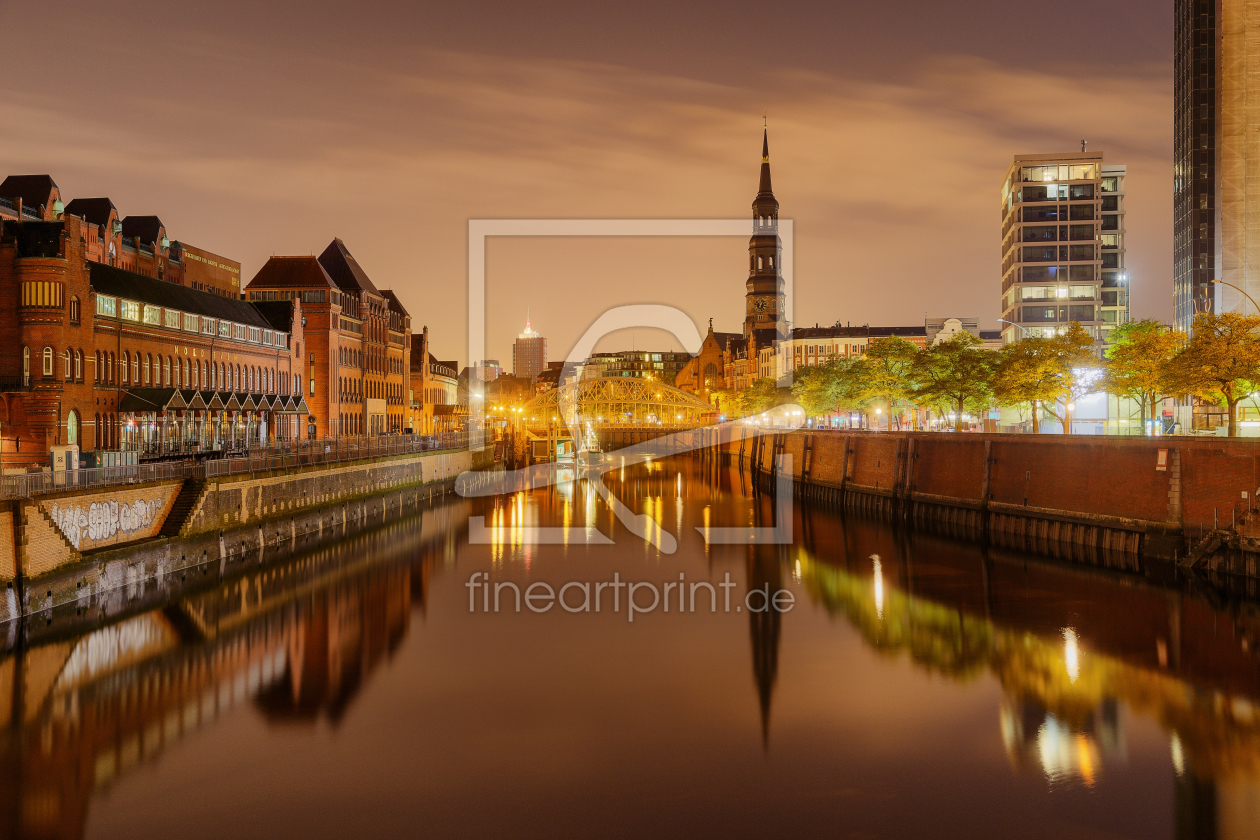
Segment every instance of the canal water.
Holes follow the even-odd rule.
[[[592,482],[561,470],[551,485],[493,498],[453,499],[315,548],[303,556],[194,585],[158,607],[119,613],[90,628],[25,627],[0,666],[0,836],[78,838],[695,836],[699,837],[1242,838],[1260,834],[1260,619],[1254,605],[1209,582],[1129,575],[1055,562],[798,505],[776,523],[773,499],[753,492],[739,472],[679,457],[615,471],[604,477],[610,497],[655,520],[645,539],[626,529]],[[791,543],[716,543],[718,528],[791,526]]]

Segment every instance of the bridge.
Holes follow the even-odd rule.
[[[545,429],[549,422],[570,426],[591,424],[596,427],[617,426],[650,426],[692,427],[714,423],[718,410],[701,398],[662,382],[636,377],[605,377],[582,380],[543,392],[525,404],[520,415],[528,428]]]
[[[604,377],[577,381],[542,393],[525,403],[518,413],[518,424],[524,432],[519,439],[519,445],[529,446],[532,460],[548,460],[573,454],[574,448],[570,429],[591,429],[604,449],[618,448],[685,428],[710,425],[717,421],[718,409],[697,396],[661,382],[638,377]]]

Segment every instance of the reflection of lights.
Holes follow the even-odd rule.
[[[795,561],[794,576],[795,580],[799,583],[801,579],[802,575],[802,568],[800,559],[799,558]]]
[[[1085,785],[1093,787],[1101,761],[1097,745],[1091,737],[1083,733],[1073,734],[1067,724],[1058,720],[1054,715],[1048,715],[1037,734],[1037,755],[1047,778],[1052,781],[1058,781],[1078,773]]]
[[[1185,760],[1182,746],[1178,735],[1175,731],[1171,736],[1170,741],[1170,745],[1171,757],[1175,772],[1179,776],[1184,776],[1185,772]]]
[[[884,594],[884,590],[882,574],[882,567],[880,559],[878,555],[872,555],[874,574],[874,596],[878,619],[883,620]]]
[[[1080,670],[1080,655],[1077,632],[1071,628],[1064,628],[1063,635],[1065,642],[1064,659],[1068,675],[1071,682],[1075,683],[1079,676]]]

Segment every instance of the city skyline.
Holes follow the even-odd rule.
[[[6,172],[51,172],[69,197],[109,195],[124,214],[158,213],[175,234],[242,263],[242,276],[251,277],[271,254],[308,254],[335,236],[348,242],[371,275],[394,287],[419,324],[437,327],[436,311],[461,308],[469,217],[744,217],[762,112],[768,110],[775,137],[776,191],[796,222],[798,322],[917,323],[926,311],[976,313],[987,328],[999,317],[993,206],[1010,155],[1071,149],[1081,140],[1129,165],[1129,247],[1134,317],[1172,318],[1171,42],[1163,19],[1143,4],[1108,10],[1099,25],[1125,25],[1134,36],[1103,50],[1103,34],[1083,34],[1054,58],[1020,58],[999,35],[1018,31],[1017,8],[1001,13],[983,3],[934,33],[940,13],[919,3],[884,11],[795,7],[781,13],[783,32],[768,36],[780,56],[767,67],[744,33],[724,26],[688,56],[628,50],[596,20],[570,20],[560,32],[603,31],[603,53],[527,28],[536,49],[525,55],[507,31],[521,22],[505,8],[480,36],[446,11],[436,29],[453,34],[444,50],[424,39],[404,48],[381,23],[353,22],[397,49],[366,52],[338,45],[325,21],[281,22],[264,10],[225,9],[224,18],[192,19],[164,12],[162,29],[151,29],[140,6],[109,17],[54,21],[35,9],[14,9],[9,20],[19,38],[17,91],[0,95],[0,113],[25,129],[6,149]],[[681,306],[699,323],[738,324],[744,253],[737,242],[559,242],[493,242],[488,259],[490,357],[507,358],[531,287],[546,281],[553,297],[535,318],[557,348],[566,346],[607,302],[582,295],[591,278]],[[913,49],[914,60],[892,68],[866,45],[838,59],[807,31],[830,17],[857,16],[841,37],[876,31],[885,50]],[[65,82],[92,66],[110,66],[122,81],[102,100]],[[463,359],[463,326],[445,323],[432,333],[435,356]],[[44,74],[27,74],[39,59],[27,46],[51,39],[65,58]],[[248,49],[260,32],[280,36],[265,54]],[[381,6],[402,32],[410,13]],[[274,83],[266,98],[249,88],[260,75]],[[412,235],[379,221],[403,213]],[[913,11],[915,24],[898,30],[890,16]],[[421,230],[429,241],[424,261],[414,259]],[[967,27],[990,14],[982,39]],[[145,71],[151,59],[164,68],[156,77]],[[1105,71],[1108,83],[1101,89],[1090,78]]]

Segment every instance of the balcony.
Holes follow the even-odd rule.
[[[29,391],[31,387],[29,378],[18,375],[16,376],[0,376],[0,392],[8,392]]]

